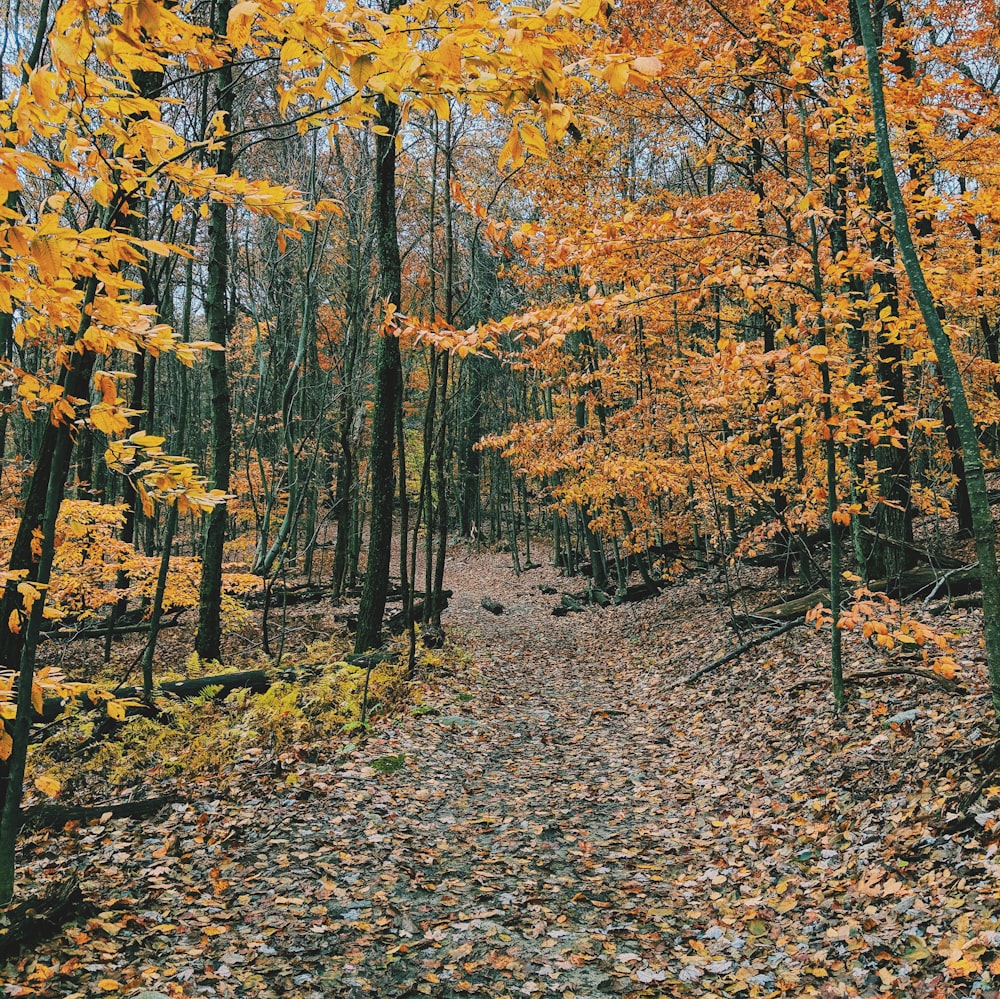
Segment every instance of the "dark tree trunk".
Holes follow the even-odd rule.
[[[222,201],[212,201],[209,219],[209,255],[206,300],[206,316],[209,339],[224,349],[211,351],[208,360],[211,385],[212,438],[213,452],[212,483],[214,488],[228,492],[230,483],[232,425],[225,349],[229,325],[227,298],[229,266],[228,208]],[[195,649],[202,661],[221,659],[221,609],[223,550],[228,520],[226,503],[219,503],[208,516],[208,527],[205,539],[199,597],[199,618]],[[216,85],[217,107],[226,117],[226,127],[231,131],[234,100],[232,63],[226,62],[217,72]],[[230,174],[233,168],[232,139],[228,135],[222,138],[215,166],[220,174]],[[220,34],[224,33],[230,7],[230,0],[218,0],[214,14],[214,30]]]
[[[393,522],[395,413],[402,387],[402,369],[398,339],[390,332],[381,336],[377,346],[370,468],[371,484],[371,519],[367,565],[360,604],[355,652],[363,652],[379,644],[389,579]],[[379,122],[385,133],[376,135],[375,202],[374,207],[382,301],[399,308],[401,300],[401,268],[396,221],[395,179],[396,161],[395,143],[400,121],[399,108],[380,96],[378,100]]]

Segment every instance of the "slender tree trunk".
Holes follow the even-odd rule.
[[[375,387],[370,466],[371,490],[371,521],[367,564],[358,618],[355,652],[363,652],[379,644],[389,578],[393,521],[394,478],[393,457],[396,408],[402,388],[402,369],[398,338],[390,331],[379,338],[376,356]],[[399,107],[378,96],[380,134],[376,135],[375,214],[382,301],[398,310],[401,300],[401,268],[396,219],[395,173],[396,167],[396,142],[400,121]]]
[[[823,360],[819,365],[822,382],[823,401],[820,408],[828,430],[823,443],[826,477],[826,508],[830,539],[829,587],[831,618],[830,654],[831,658],[831,677],[835,713],[840,713],[846,705],[846,691],[843,675],[842,635],[839,623],[843,597],[843,545],[841,529],[837,515],[839,503],[838,487],[837,445],[833,429],[832,382],[828,360]],[[824,296],[823,276],[820,264],[819,240],[815,216],[810,216],[809,220],[811,264],[814,296],[817,309],[818,342],[825,347],[828,340],[826,323],[822,309]],[[799,111],[803,127],[802,132],[807,191],[815,190],[808,133],[805,127],[805,111],[799,103]]]
[[[213,201],[210,206],[208,275],[205,308],[209,339],[222,349],[210,351],[208,362],[211,384],[212,442],[213,451],[212,486],[227,493],[230,487],[232,428],[227,368],[225,349],[229,330],[228,289],[229,259],[228,208],[222,201]],[[219,503],[208,516],[199,593],[199,617],[195,648],[199,658],[204,661],[221,659],[221,618],[222,572],[228,517],[226,503]],[[225,116],[225,126],[231,133],[234,96],[232,62],[226,62],[217,70],[216,85],[217,107]],[[231,135],[221,137],[216,166],[219,174],[230,174],[233,169],[233,149]],[[225,33],[231,0],[216,0],[213,29],[220,36]]]

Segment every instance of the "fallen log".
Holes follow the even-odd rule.
[[[443,628],[431,625],[427,625],[422,629],[421,636],[421,640],[424,647],[431,649],[440,649],[445,646],[446,636]]]
[[[829,591],[824,588],[796,598],[760,609],[750,614],[739,617],[736,622],[739,626],[758,624],[769,622],[792,621],[804,617],[806,613],[818,604],[829,607],[830,601]]]
[[[801,617],[787,622],[780,627],[758,636],[744,643],[735,649],[714,660],[706,666],[689,675],[684,682],[689,685],[723,665],[739,657],[751,649],[790,631],[794,628],[805,623]]]
[[[598,605],[602,608],[606,608],[612,604],[612,599],[606,592],[596,587],[589,595],[591,602]]]
[[[263,693],[269,688],[270,682],[264,670],[255,670],[229,673],[178,681],[165,681],[154,687],[154,692],[184,698],[193,697],[210,687],[221,687],[216,696],[221,698],[236,689],[249,689],[255,693]],[[43,712],[34,714],[33,721],[44,723],[54,721],[74,700],[79,701],[82,709],[87,710],[107,704],[110,699],[93,692],[86,692],[75,698],[46,698],[43,703]],[[141,688],[129,686],[106,692],[115,700],[135,701],[141,698]],[[143,713],[143,705],[126,705],[126,715]]]
[[[483,597],[481,601],[481,607],[494,615],[499,616],[503,614],[504,608],[502,604],[488,597]]]
[[[613,602],[616,604],[638,602],[649,598],[658,594],[661,590],[668,585],[664,582],[654,580],[654,584],[652,587],[645,582],[629,586],[622,592],[614,594]]]
[[[45,803],[25,809],[21,814],[21,827],[27,829],[58,828],[72,821],[85,822],[106,817],[113,819],[124,818],[143,818],[154,814],[182,800],[178,795],[172,795],[127,802],[108,803],[86,806],[63,805],[52,803]]]
[[[46,894],[27,899],[0,912],[0,958],[6,958],[16,954],[23,946],[34,947],[43,940],[59,931],[65,923],[77,916],[85,905],[78,880],[73,877]]]
[[[942,592],[955,596],[978,592],[981,588],[981,578],[977,567],[950,570],[943,572],[929,567],[905,571],[895,580],[872,580],[867,587],[873,592],[885,592],[894,597],[901,598],[918,595],[925,590],[931,590],[925,599],[930,600]],[[737,620],[738,624],[758,622],[762,620],[780,621],[789,620],[803,615],[818,603],[829,606],[829,591],[824,588],[794,599],[760,609]]]
[[[391,634],[395,635],[400,634],[407,628],[410,619],[405,608],[385,619],[383,626]],[[419,620],[424,615],[425,601],[419,601],[412,606],[412,620]],[[437,609],[443,611],[448,605],[449,600],[453,594],[453,590],[442,590],[440,596],[440,603]]]
[[[255,693],[264,693],[270,688],[270,681],[265,670],[250,670],[176,681],[164,681],[156,686],[155,691],[184,699],[198,695],[211,686],[220,688],[214,696],[221,698],[236,689],[248,689]],[[134,687],[123,687],[114,692],[117,697],[124,699],[136,699],[141,697],[141,689]]]
[[[361,653],[357,654],[353,653],[347,654],[343,657],[343,661],[350,665],[366,669],[371,669],[380,664],[397,661],[398,657],[395,653],[382,651],[374,651],[376,652]]]
[[[291,606],[301,604],[319,602],[330,597],[333,587],[322,587],[310,584],[304,584],[290,587],[273,587],[269,590],[247,595],[242,600],[248,608],[260,609],[267,605],[271,607]]]
[[[111,638],[117,638],[149,631],[151,626],[149,622],[141,622],[136,624],[116,624],[112,629],[105,626],[95,626],[79,629],[67,627],[61,627],[43,632],[41,637],[45,639],[58,637],[72,641],[92,639],[107,639],[110,631]],[[179,626],[181,622],[175,618],[160,621],[158,628],[162,630]]]
[[[571,612],[582,612],[587,605],[596,605],[602,608],[615,604],[637,602],[658,594],[667,584],[659,581],[655,581],[652,587],[645,582],[629,586],[624,590],[617,591],[613,595],[597,586],[577,593],[563,593],[560,605],[553,609],[552,616],[562,617]]]
[[[982,596],[978,594],[971,594],[960,596],[950,600],[946,600],[928,607],[928,612],[933,616],[939,616],[952,610],[960,609],[981,608],[983,604]]]

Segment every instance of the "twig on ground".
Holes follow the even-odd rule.
[[[780,627],[749,640],[730,652],[718,658],[706,666],[687,677],[684,683],[691,684],[715,669],[737,658],[749,650],[784,634],[805,623],[804,618],[798,618],[784,624]]]

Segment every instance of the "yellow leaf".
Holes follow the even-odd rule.
[[[35,602],[41,595],[39,589],[29,581],[20,581],[17,586],[18,592],[22,599],[25,612],[30,613]]]
[[[908,939],[909,947],[903,954],[904,959],[911,961],[923,961],[933,956],[931,951],[927,948],[923,940],[919,937],[915,935],[911,935]]]
[[[524,149],[520,139],[519,131],[516,124],[511,130],[505,143],[500,152],[498,159],[499,166],[503,168],[509,163],[512,169],[522,165],[524,161]]]
[[[521,138],[525,147],[530,154],[543,158],[547,157],[547,151],[545,141],[539,129],[534,125],[530,123],[526,123],[521,126],[520,133]]]
[[[61,783],[55,778],[50,776],[42,775],[34,779],[34,786],[41,792],[49,797],[54,797],[61,791]]]
[[[97,986],[102,992],[114,992],[120,990],[121,986],[118,981],[110,979],[102,979],[98,981]]]
[[[131,443],[141,448],[155,448],[159,447],[165,443],[165,438],[161,436],[152,435],[139,432],[130,436]]]
[[[605,71],[604,76],[613,93],[620,96],[624,94],[628,83],[630,71],[628,64],[621,62],[614,63]]]
[[[150,252],[162,256],[169,256],[179,251],[179,247],[173,245],[160,240],[150,239],[145,239],[137,242],[137,245]]]
[[[20,621],[21,617],[20,613],[15,609],[10,612],[8,619],[8,627],[11,632],[15,634],[19,634],[21,629]]]
[[[807,355],[815,364],[822,364],[827,361],[829,352],[825,345],[814,345],[807,351]]]
[[[11,737],[4,727],[0,727],[0,760],[7,760],[10,756],[12,751],[13,745]]]
[[[144,515],[148,518],[153,518],[155,511],[153,502],[148,493],[141,483],[138,483],[136,487],[141,503]]]
[[[124,721],[126,716],[126,706],[122,701],[112,700],[107,703],[106,708],[108,717],[116,721]]]
[[[244,0],[232,7],[229,12],[227,26],[227,36],[230,43],[237,48],[241,47],[249,41],[251,23],[259,5],[253,0]]]
[[[45,238],[37,238],[32,242],[31,255],[37,268],[40,279],[47,284],[53,282],[58,278],[59,272],[60,257],[53,248],[52,240]]]
[[[366,54],[353,61],[350,67],[350,76],[351,82],[355,89],[360,92],[365,86],[375,71],[376,67],[374,59],[371,55]]]
[[[436,57],[448,71],[457,77],[461,75],[462,64],[460,47],[452,37],[446,37],[440,44],[435,53]]]
[[[137,8],[139,25],[140,23],[144,31],[150,35],[154,35],[160,28],[162,21],[160,8],[157,3],[147,0],[138,0]]]
[[[91,422],[94,428],[110,436],[114,436],[123,432],[129,428],[129,420],[113,407],[103,403],[92,405],[90,414]]]
[[[44,694],[41,686],[37,684],[32,684],[31,699],[32,708],[37,715],[41,716],[44,712]]]
[[[91,191],[91,195],[96,203],[106,208],[110,205],[113,195],[112,189],[108,183],[102,179],[97,179],[92,186]]]

